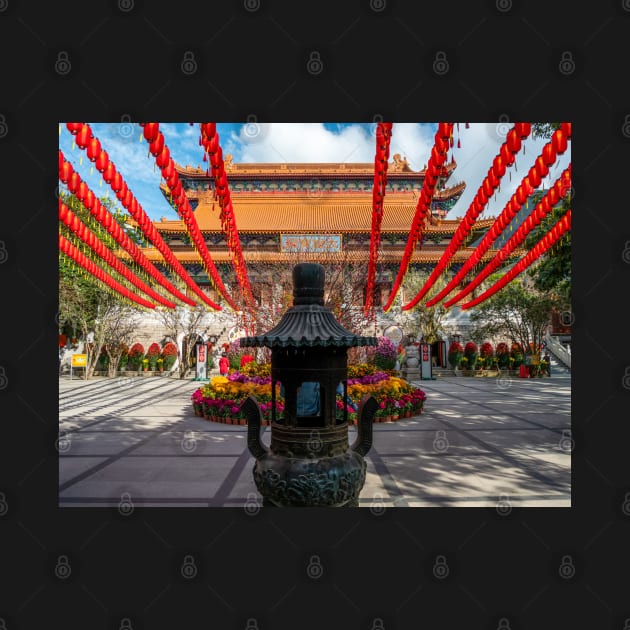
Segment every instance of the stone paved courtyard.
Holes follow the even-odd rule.
[[[374,425],[374,444],[367,456],[367,479],[360,498],[360,507],[427,507],[446,506],[495,507],[500,500],[515,507],[571,507],[571,385],[570,376],[560,375],[542,379],[446,378],[415,383],[427,392],[424,414],[411,419]],[[201,383],[164,377],[72,380],[66,377],[59,379],[59,506],[118,506],[125,492],[136,506],[241,507],[262,503],[252,478],[253,459],[246,448],[246,427],[212,423],[194,415],[189,396]],[[269,445],[270,429],[266,426],[262,441]],[[350,442],[355,438],[355,429],[350,429]]]

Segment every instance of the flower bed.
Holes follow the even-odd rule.
[[[246,424],[246,420],[239,409],[246,397],[251,394],[259,403],[265,426],[271,422],[271,376],[251,376],[235,371],[227,377],[219,376],[212,378],[210,382],[196,390],[191,397],[195,414],[212,421],[233,424]],[[349,378],[347,382],[347,392],[350,400],[356,407],[365,394],[371,394],[380,405],[375,415],[374,422],[386,422],[422,414],[426,394],[422,390],[411,385],[406,380],[390,376],[386,371],[378,371],[355,378]],[[284,407],[284,399],[280,393],[280,385],[276,384],[276,415],[278,419],[282,418]],[[348,422],[354,425],[357,421],[357,413],[348,405]],[[338,418],[342,416],[345,404],[341,396],[337,395]]]

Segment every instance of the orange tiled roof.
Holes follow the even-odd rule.
[[[232,195],[235,218],[238,231],[242,233],[333,233],[370,232],[372,217],[372,195],[364,193],[324,193],[320,195],[292,194],[241,193]],[[385,198],[381,231],[385,233],[408,232],[412,223],[417,203],[411,193],[390,193]],[[207,232],[222,232],[219,203],[213,203],[211,194],[207,192],[200,195],[195,215],[200,230]],[[460,219],[436,221],[435,225],[427,226],[427,233],[434,232],[452,234],[458,227]],[[182,232],[186,230],[184,222],[178,219],[153,223],[159,232]],[[489,227],[495,219],[477,220],[476,227],[481,228]]]

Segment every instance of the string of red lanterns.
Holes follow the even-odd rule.
[[[100,142],[94,136],[88,123],[67,123],[67,127],[71,133],[75,134],[76,144],[86,151],[89,159],[94,161],[98,170],[102,169],[103,178],[109,185],[121,203],[138,224],[141,230],[146,237],[156,248],[167,262],[193,292],[205,303],[216,310],[221,310],[220,306],[216,304],[199,288],[176,258],[157,230],[148,216],[133,194],[109,157],[102,151]],[[193,301],[192,305],[196,305]]]
[[[392,123],[378,123],[376,130],[376,142],[375,165],[373,188],[373,200],[370,251],[367,276],[367,287],[364,311],[365,315],[369,316],[373,308],[373,294],[375,285],[376,267],[380,245],[381,227],[383,212],[383,205],[387,182],[387,174],[392,127]]]
[[[139,123],[143,128],[143,134],[149,145],[149,150],[155,159],[157,166],[161,168],[162,175],[164,179],[175,204],[179,215],[185,224],[193,246],[200,257],[215,289],[221,294],[232,309],[236,310],[236,305],[229,295],[213,262],[204,240],[176,169],[174,160],[170,156],[170,149],[166,146],[163,133],[159,129],[159,123]],[[218,305],[213,306],[220,309]]]
[[[59,199],[58,207],[59,213],[59,220],[63,223],[79,238],[94,251],[94,253],[128,281],[160,304],[169,308],[174,308],[176,304],[164,298],[156,292],[123,264],[85,224]]]
[[[409,266],[413,252],[420,236],[431,203],[438,178],[441,174],[443,165],[446,159],[449,148],[452,144],[452,136],[454,123],[441,122],[438,126],[421,190],[409,235],[397,276],[387,302],[383,308],[385,313],[389,310],[394,300]]]
[[[243,255],[230,192],[228,178],[225,170],[222,150],[219,140],[219,135],[216,129],[216,123],[200,123],[200,137],[204,150],[204,161],[210,161],[209,176],[211,170],[215,185],[215,195],[221,208],[220,217],[222,229],[226,236],[226,241],[239,287],[246,305],[251,309],[255,308],[256,304],[252,293],[246,266]]]
[[[571,165],[569,165],[531,212],[513,235],[480,272],[477,276],[466,285],[459,293],[443,304],[447,308],[458,302],[480,284],[483,280],[508,259],[509,255],[522,243],[530,232],[549,214],[558,201],[567,195],[571,187]],[[427,302],[427,306],[432,305]]]
[[[473,253],[458,272],[440,292],[426,303],[427,307],[433,306],[451,292],[472,268],[476,264],[481,261],[482,257],[521,209],[535,188],[539,186],[542,180],[547,174],[559,155],[566,151],[571,134],[571,128],[570,123],[563,123],[560,129],[556,130],[550,142],[546,143],[541,152],[515,192]],[[569,171],[569,185],[570,189],[570,169]]]
[[[527,123],[515,123],[513,127],[509,130],[504,141],[489,170],[451,240],[434,269],[425,283],[412,300],[402,307],[403,310],[409,310],[417,304],[434,284],[438,277],[444,272],[455,253],[461,246],[497,188],[498,188],[507,168],[514,163],[516,154],[521,150],[522,142],[531,132],[531,125]]]
[[[463,310],[470,308],[479,304],[500,290],[526,269],[558,241],[571,227],[571,209],[569,209],[554,225],[540,241],[529,252],[492,286],[479,296],[461,306]]]
[[[156,308],[154,304],[138,296],[130,291],[102,269],[86,256],[67,239],[61,234],[59,234],[59,249],[76,263],[97,279],[122,296],[146,308]]]
[[[197,306],[195,302],[179,291],[146,257],[124,231],[118,222],[85,183],[64,156],[61,150],[59,150],[59,179],[67,186],[69,191],[84,205],[99,224],[103,226],[114,239],[150,277],[179,300],[191,306]]]

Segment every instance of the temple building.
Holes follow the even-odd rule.
[[[242,250],[253,294],[260,306],[279,301],[274,292],[277,278],[269,278],[269,268],[291,268],[295,263],[309,261],[367,269],[370,251],[374,163],[235,163],[228,154],[224,160]],[[413,171],[406,160],[396,153],[388,166],[386,195],[384,199],[374,304],[378,309],[389,295],[400,264],[424,180],[425,170]],[[236,287],[234,271],[220,220],[220,207],[214,196],[213,181],[204,167],[175,166],[213,260],[228,290],[234,294]],[[444,166],[422,236],[412,256],[410,268],[431,271],[442,255],[462,218],[449,219],[448,215],[465,190],[465,182],[451,182],[457,163],[451,162]],[[221,298],[211,286],[199,255],[192,247],[183,221],[162,219],[153,224],[191,276],[214,301]],[[470,256],[474,248],[470,244],[479,240],[494,221],[493,217],[477,220],[467,246],[459,249],[452,260],[454,272]],[[161,256],[153,247],[142,250],[158,267],[168,272]],[[365,285],[353,301],[358,307],[365,301]],[[491,249],[482,259],[489,261],[497,250]],[[517,250],[512,257],[522,256],[522,250]],[[166,187],[162,191],[169,200]]]

